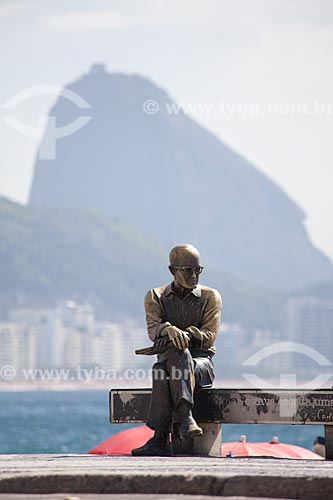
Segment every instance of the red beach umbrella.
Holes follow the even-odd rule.
[[[323,458],[309,450],[295,445],[280,443],[276,436],[269,442],[262,442],[252,443],[246,441],[246,436],[241,436],[239,442],[226,442],[221,444],[221,453],[223,457],[231,456],[232,457],[255,457],[266,456],[281,458],[308,459],[322,460]],[[118,432],[89,451],[88,454],[113,455],[119,454],[122,455],[130,455],[132,449],[143,445],[153,436],[154,432],[145,425]]]
[[[269,442],[262,442],[252,443],[246,441],[246,436],[241,436],[240,441],[237,442],[221,443],[221,450],[222,456],[242,457],[246,456],[251,457],[267,456],[281,458],[310,459],[321,460],[321,457],[309,450],[295,445],[280,443],[277,437],[275,437]]]
[[[136,427],[118,432],[89,451],[88,454],[112,455],[119,454],[130,455],[132,449],[143,445],[154,435],[154,431],[149,428],[145,425]]]

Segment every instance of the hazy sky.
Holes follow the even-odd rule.
[[[329,0],[76,0],[31,1],[0,0],[0,57],[1,69],[0,106],[19,92],[37,85],[63,85],[76,79],[97,62],[105,63],[108,70],[142,74],[163,88],[197,120],[277,182],[307,213],[307,225],[313,242],[328,255],[333,256],[332,197],[333,171],[332,133],[333,127],[333,2]],[[25,203],[28,197],[36,148],[40,139],[25,136],[10,128],[2,118],[4,110],[0,108],[0,194]],[[23,121],[36,127],[40,116],[47,113],[55,98],[45,96],[31,98],[17,108],[16,115]]]

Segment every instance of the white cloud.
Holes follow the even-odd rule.
[[[13,17],[20,14],[30,11],[35,8],[35,4],[28,2],[25,2],[14,5],[16,4],[10,4],[0,6],[0,18],[4,18]]]
[[[54,16],[44,17],[43,24],[46,29],[59,30],[83,30],[106,29],[122,29],[131,27],[137,25],[145,25],[153,23],[152,19],[147,17],[141,16],[130,17],[119,13],[120,12],[106,11],[84,12],[72,12],[59,16]]]

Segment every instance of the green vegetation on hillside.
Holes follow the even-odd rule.
[[[58,301],[70,298],[93,303],[101,317],[112,319],[120,319],[125,316],[143,318],[143,297],[147,289],[169,282],[170,276],[167,267],[168,250],[157,242],[117,220],[97,213],[71,209],[51,209],[23,206],[0,198],[0,309],[3,320],[9,307],[20,306],[42,307],[55,305]],[[219,289],[224,297],[223,321],[240,323],[246,327],[273,328],[279,326],[280,306],[284,297],[282,293],[252,287],[207,265],[202,276],[202,282]]]

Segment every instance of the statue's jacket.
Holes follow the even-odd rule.
[[[164,331],[165,327],[172,325],[191,334],[191,340],[189,347],[192,357],[207,356],[213,356],[215,353],[214,343],[218,333],[220,325],[220,319],[222,308],[222,300],[219,292],[216,290],[203,285],[199,285],[182,298],[177,294],[173,282],[171,284],[152,289],[147,292],[144,301],[148,334],[150,339],[154,342],[167,334]]]

